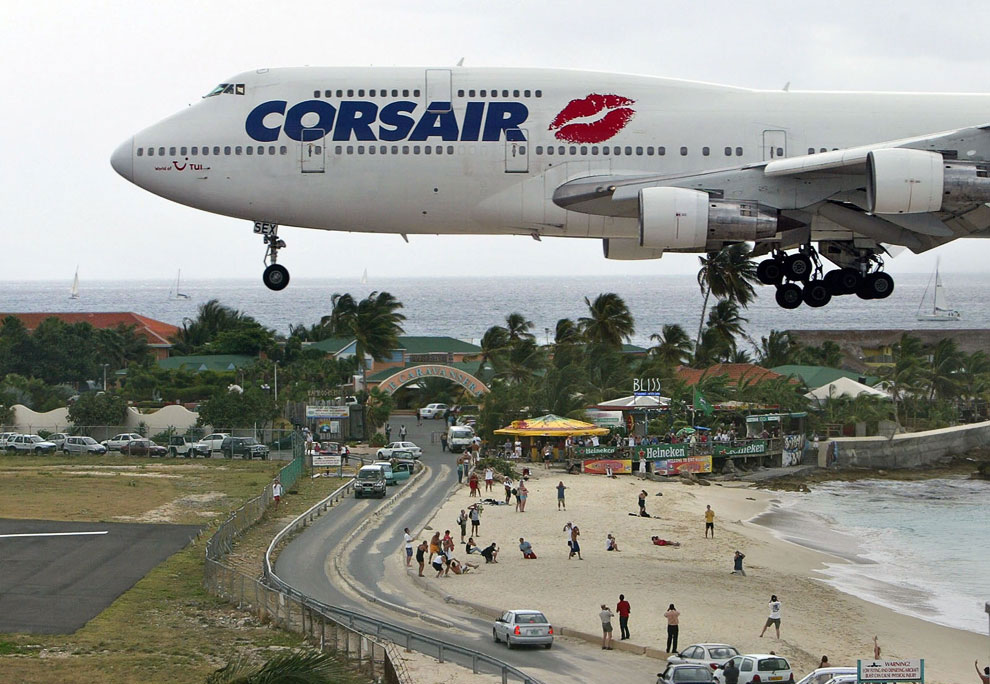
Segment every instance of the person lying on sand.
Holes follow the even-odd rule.
[[[656,536],[652,536],[651,539],[654,545],[661,546],[672,546],[677,547],[681,546],[681,542],[672,541],[663,539]]]
[[[467,574],[469,571],[478,569],[479,565],[468,562],[463,563],[456,559],[451,559],[449,563],[450,571],[457,575]]]

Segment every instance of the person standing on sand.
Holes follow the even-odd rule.
[[[478,480],[477,473],[472,472],[468,481],[470,492],[469,497],[476,497],[480,495],[479,488],[479,484]]]
[[[565,493],[566,487],[561,480],[556,487],[557,493],[557,498],[558,510],[566,510]]]
[[[602,650],[612,650],[612,629],[611,619],[614,615],[610,609],[605,604],[601,604],[601,611],[599,615],[602,623],[602,629],[603,633],[602,642]]]
[[[714,522],[715,514],[710,505],[707,504],[705,514],[705,537],[708,538],[708,532],[711,531],[711,538],[714,539]]]
[[[679,610],[678,612],[672,602],[664,615],[667,620],[667,632],[666,653],[677,653],[677,646],[679,627]]]
[[[505,494],[505,503],[509,504],[511,500],[513,486],[513,481],[510,476],[506,475],[504,479],[503,483]]]
[[[494,474],[493,468],[489,467],[484,472],[485,488],[485,492],[492,491]]]
[[[730,574],[734,574],[738,575],[747,576],[743,568],[743,560],[746,556],[739,551],[737,549],[734,554],[734,558],[733,562],[734,568]]]
[[[982,684],[990,684],[990,666],[984,668],[982,672],[980,670],[978,664],[978,660],[974,660],[974,666],[976,669],[977,673],[981,680]],[[876,636],[874,639],[876,640]]]
[[[425,555],[429,548],[428,542],[423,540],[416,550],[416,559],[419,565],[418,572],[418,577],[424,577],[423,572],[425,565]]]
[[[528,496],[528,489],[525,485],[525,481],[521,481],[517,491],[517,504],[519,512],[525,512],[525,509]]]
[[[769,626],[774,625],[776,632],[776,638],[780,639],[781,608],[781,604],[776,595],[772,595],[768,604],[770,613],[764,626],[759,636],[762,638],[766,630]]]
[[[410,567],[413,553],[413,538],[408,527],[404,528],[404,538],[406,558],[406,567]]]
[[[620,640],[626,640],[630,638],[628,627],[628,619],[631,611],[631,607],[628,601],[625,599],[624,594],[620,594],[616,608],[616,612],[619,616],[620,630]]]
[[[471,536],[478,535],[480,530],[480,511],[477,505],[473,505],[469,508],[470,512],[469,516],[472,528]]]
[[[468,516],[465,510],[461,509],[460,513],[457,518],[456,521],[460,528],[460,534],[461,538],[459,542],[464,543],[466,535],[466,529],[468,520]]]
[[[570,532],[571,544],[571,549],[569,559],[576,554],[580,560],[583,560],[580,551],[580,547],[578,537],[580,535],[580,531],[577,525],[573,525]]]
[[[639,459],[638,468],[639,476],[644,479],[645,479],[647,472],[647,463],[645,457],[645,455],[641,454]]]

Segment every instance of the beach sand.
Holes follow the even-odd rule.
[[[485,506],[476,543],[483,547],[496,540],[501,550],[498,564],[485,565],[479,555],[469,559],[482,563],[479,573],[439,579],[407,573],[407,583],[421,587],[429,581],[447,595],[496,609],[537,608],[545,611],[557,627],[600,635],[599,605],[606,602],[613,610],[621,592],[631,604],[630,644],[664,651],[666,640],[665,609],[673,602],[681,614],[678,648],[700,642],[725,642],[745,653],[775,652],[790,659],[796,679],[814,669],[824,654],[833,666],[856,664],[856,660],[872,658],[872,638],[878,635],[884,658],[926,658],[926,681],[935,684],[957,684],[973,679],[973,659],[986,659],[987,636],[935,625],[844,594],[816,579],[816,570],[837,558],[778,539],[768,528],[748,522],[776,499],[774,493],[735,483],[708,486],[646,481],[627,475],[612,479],[594,475],[570,475],[538,467],[530,480],[526,513],[516,513],[513,506]],[[429,524],[435,530],[450,529],[458,542],[457,512],[473,502],[466,487],[455,492]],[[767,617],[771,593],[782,601],[781,639],[775,639],[772,626],[763,638],[758,637]],[[568,520],[580,526],[583,561],[570,560],[562,527]],[[715,539],[704,539],[704,511],[707,503],[715,510]],[[640,489],[648,491],[647,509],[654,518],[632,517]],[[746,577],[730,575],[734,549],[744,552]],[[538,559],[524,561],[517,547],[520,535],[532,543]],[[567,511],[557,511],[555,487],[559,480],[566,484]],[[653,546],[651,536],[682,542],[680,548]],[[616,535],[621,551],[605,552],[606,534]],[[504,489],[497,483],[491,498],[504,499]],[[459,544],[456,557],[468,558]],[[620,635],[616,618],[615,639]]]

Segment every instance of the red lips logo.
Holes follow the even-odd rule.
[[[600,143],[613,137],[625,127],[635,114],[635,110],[630,107],[636,101],[622,96],[611,94],[590,94],[585,98],[572,100],[555,118],[551,123],[548,130],[554,130],[556,139],[573,143]],[[579,119],[590,119],[585,121],[573,122]]]

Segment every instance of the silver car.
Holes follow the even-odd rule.
[[[497,643],[503,640],[510,649],[517,645],[542,645],[549,650],[553,645],[553,627],[542,612],[531,610],[511,610],[505,612],[495,621],[492,631],[493,640]]]
[[[854,681],[857,674],[857,668],[853,667],[828,667],[826,668],[819,668],[814,671],[800,680],[797,684],[829,684],[838,677],[843,676],[852,676]]]
[[[107,453],[108,449],[91,437],[87,436],[67,436],[64,441],[62,447],[63,453],[88,453],[103,454]]]
[[[669,664],[665,670],[657,675],[657,684],[709,684],[713,682],[713,670],[709,667],[705,665],[689,663],[676,663]]]
[[[739,651],[731,645],[719,643],[700,643],[690,645],[682,649],[677,653],[668,657],[666,661],[670,664],[690,663],[709,666],[712,671],[723,665],[730,659],[739,655]]]

